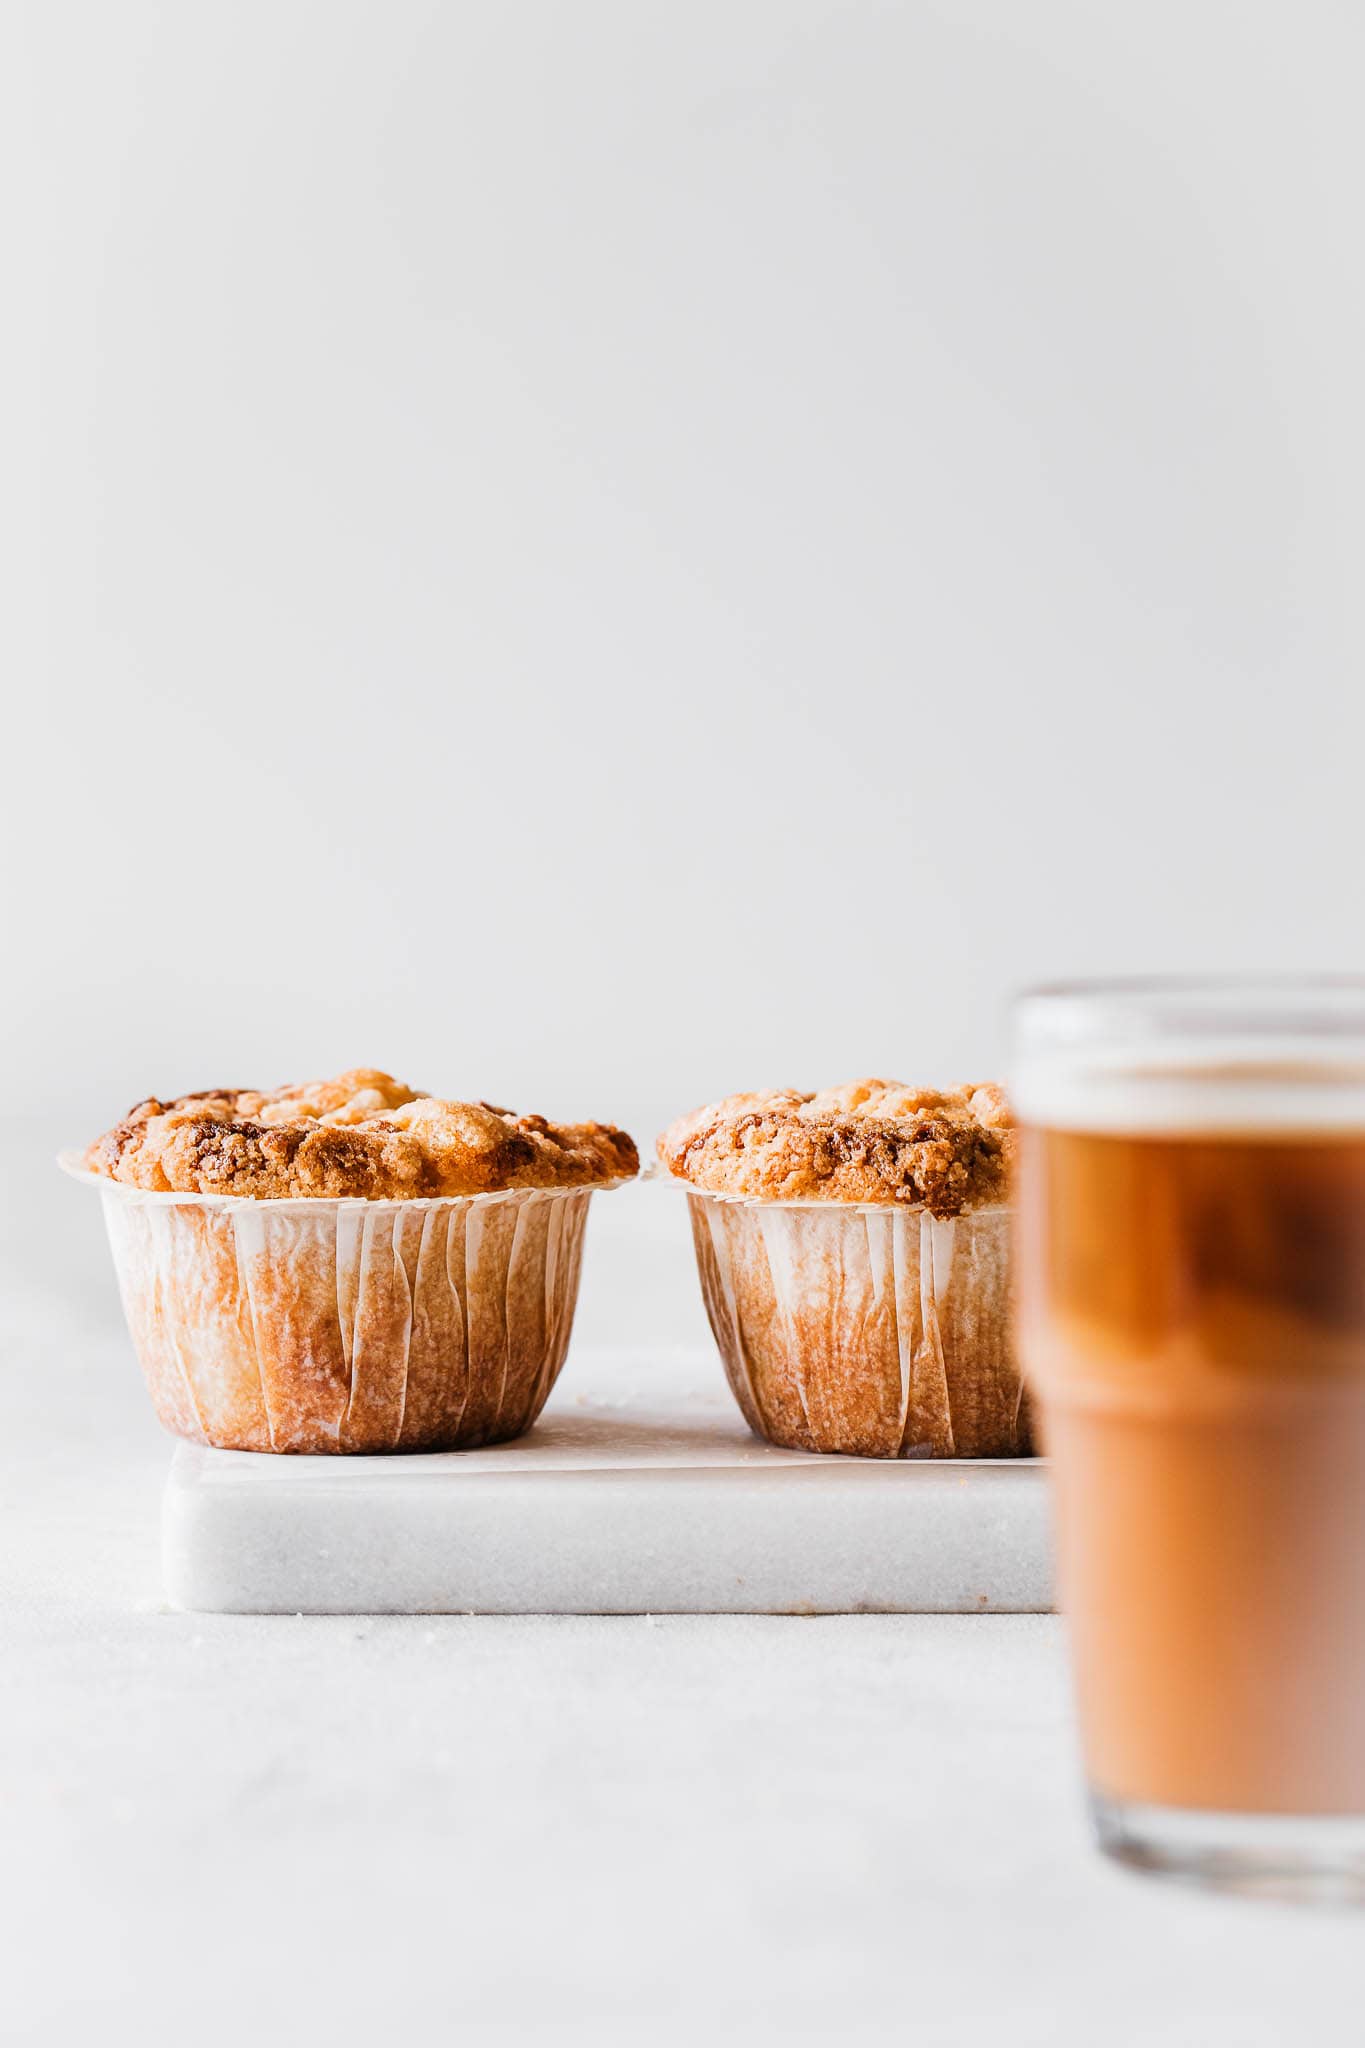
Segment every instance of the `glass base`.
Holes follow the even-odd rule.
[[[1171,1880],[1252,1897],[1365,1906],[1365,1815],[1237,1814],[1120,1802],[1092,1791],[1091,1810],[1102,1851],[1129,1868]]]

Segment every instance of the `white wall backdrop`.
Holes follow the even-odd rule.
[[[884,1070],[945,1079],[998,1067],[1004,995],[1019,980],[1079,970],[1365,964],[1360,924],[1365,300],[1359,226],[1365,21],[1350,5],[825,0],[119,3],[7,8],[0,79],[5,234],[3,352],[8,1060],[25,1104],[76,1138],[146,1093],[383,1063],[429,1087],[638,1127],[730,1088]]]

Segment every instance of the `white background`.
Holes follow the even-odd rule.
[[[867,1070],[945,1080],[999,1069],[1006,993],[1023,980],[1089,970],[1363,964],[1359,922],[1365,291],[1360,254],[1362,17],[1350,6],[707,0],[699,4],[141,4],[7,8],[0,109],[5,204],[4,440],[8,1073],[57,1137],[84,1138],[142,1094],[384,1065],[426,1088],[653,1130],[680,1109],[738,1087],[823,1084]]]
[[[1358,2039],[1359,1921],[1166,1894],[1105,1869],[1087,1846],[1054,1623],[986,1619],[250,1622],[160,1613],[155,1510],[167,1452],[137,1386],[92,1201],[49,1165],[143,1095],[384,1065],[424,1087],[653,1132],[673,1113],[731,1089],[880,1072],[926,1081],[1000,1072],[1009,989],[1055,974],[1171,968],[1361,968],[1365,364],[1363,18],[1351,5],[874,0],[325,0],[0,3],[0,495],[6,1125],[0,1237],[0,1794],[1,2032],[31,2041],[449,2040],[835,2039],[1240,2048]],[[556,1400],[655,1385],[651,1344],[705,1342],[683,1221],[667,1192],[641,1188],[596,1203],[575,1347]]]

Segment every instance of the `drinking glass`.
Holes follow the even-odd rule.
[[[1053,1474],[1061,1603],[1066,1614],[1089,1794],[1101,1847],[1131,1866],[1233,1888],[1365,1898],[1365,979],[1098,983],[1031,990],[1017,1002],[1012,1094],[1022,1128],[1016,1237],[1019,1344]]]

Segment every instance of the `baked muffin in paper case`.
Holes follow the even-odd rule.
[[[489,1106],[424,1098],[370,1069],[271,1093],[212,1091],[166,1103],[150,1098],[91,1147],[74,1169],[99,1182],[127,1320],[159,1418],[176,1434],[219,1447],[265,1451],[348,1453],[455,1449],[513,1438],[535,1422],[563,1363],[576,1301],[587,1207],[593,1191],[631,1176],[638,1162],[631,1139],[608,1125],[559,1126]]]
[[[786,1447],[878,1457],[1011,1457],[1032,1453],[1027,1404],[1011,1341],[1008,1194],[1012,1134],[1007,1106],[997,1089],[911,1090],[898,1083],[865,1080],[814,1096],[783,1090],[734,1097],[678,1120],[659,1142],[660,1161],[671,1176],[686,1183],[697,1261],[708,1317],[738,1403],[755,1432]]]

